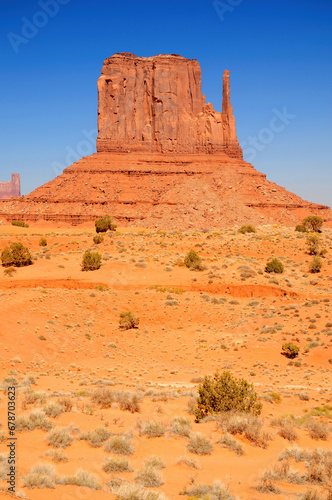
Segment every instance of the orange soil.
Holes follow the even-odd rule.
[[[164,233],[133,230],[126,228],[105,237],[102,245],[93,246],[91,228],[59,229],[32,227],[28,229],[0,226],[0,252],[11,241],[20,241],[29,247],[36,258],[32,266],[18,269],[11,278],[3,274],[0,279],[0,307],[2,320],[0,327],[0,379],[12,374],[21,382],[29,375],[35,376],[36,385],[31,386],[34,391],[46,391],[49,401],[57,401],[59,394],[68,394],[73,402],[73,410],[52,420],[56,426],[77,426],[82,431],[89,431],[106,424],[111,433],[133,433],[134,454],[127,458],[135,471],[153,454],[165,460],[164,483],[159,489],[170,499],[181,499],[179,492],[193,481],[210,485],[218,478],[240,499],[249,500],[271,498],[254,488],[259,474],[276,463],[280,452],[291,443],[277,435],[278,429],[271,426],[271,419],[286,414],[301,416],[315,407],[331,403],[331,333],[326,325],[331,321],[332,231],[326,229],[321,237],[328,252],[319,275],[308,274],[308,261],[312,258],[305,253],[305,236],[279,226],[258,228],[255,235],[240,235],[234,230],[225,230],[220,233]],[[266,449],[254,446],[241,436],[235,436],[244,446],[245,454],[240,456],[216,443],[222,434],[213,421],[197,424],[186,410],[191,391],[197,392],[197,379],[218,370],[228,369],[237,377],[243,377],[252,383],[261,397],[273,392],[280,394],[280,404],[267,402],[264,398],[262,415],[267,430],[273,437]],[[35,464],[41,461],[52,464],[44,430],[17,433],[18,465],[17,488],[33,500],[62,498],[115,499],[106,483],[117,477],[134,483],[136,472],[106,474],[101,468],[107,454],[102,447],[93,448],[85,441],[75,439],[64,451],[69,461],[54,464],[59,475],[68,475],[81,468],[97,475],[104,489],[100,491],[72,486],[57,486],[53,489],[29,489],[21,487],[21,477]],[[186,451],[187,439],[167,433],[165,438],[149,438],[140,435],[136,424],[154,419],[169,425],[175,415],[189,416],[193,432],[200,431],[213,440],[214,448],[211,455],[198,456]],[[140,413],[133,414],[119,409],[101,409],[92,405],[89,395],[98,387],[103,387],[102,379],[117,390],[139,391],[143,396]],[[207,269],[198,273],[175,265],[193,247],[202,257]],[[85,273],[80,270],[82,254],[88,248],[101,252],[103,265],[99,270]],[[305,428],[299,428],[297,446],[329,449],[332,441],[312,440]],[[119,329],[119,312],[129,310],[140,317],[139,329],[124,331]],[[301,362],[298,367],[281,355],[281,344],[289,340],[299,345]],[[283,259],[285,274],[271,276],[263,272],[266,261],[273,256]],[[273,497],[280,499],[305,490],[306,486],[279,483],[282,494]],[[0,422],[6,431],[7,396],[4,390],[0,402]],[[184,454],[200,461],[199,470],[175,462]],[[23,391],[18,389],[17,416],[27,413],[39,404],[22,407]],[[157,400],[145,393],[150,390],[168,392],[167,401]],[[44,248],[37,245],[42,234],[47,238],[48,246]],[[0,453],[6,453],[6,441],[0,444]],[[308,400],[300,399],[298,393],[307,393]],[[301,469],[301,464],[294,464],[294,468]],[[164,287],[160,292],[154,285]]]

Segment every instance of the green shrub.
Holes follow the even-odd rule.
[[[304,219],[303,218],[302,225],[308,230],[314,231],[316,232],[320,232],[324,222],[323,218],[322,218],[318,216],[309,216]]]
[[[251,225],[242,225],[238,231],[238,232],[242,234],[251,233],[255,233],[256,231],[255,227]]]
[[[107,232],[107,230],[114,231],[116,231],[117,226],[113,223],[113,218],[109,216],[105,216],[95,221],[95,226],[97,234],[98,233],[103,232]]]
[[[294,359],[297,355],[298,356],[300,349],[299,347],[291,342],[287,342],[289,343],[284,343],[282,346],[282,354],[286,356],[288,358]]]
[[[17,267],[27,266],[32,264],[32,258],[28,248],[24,247],[22,243],[15,242],[11,243],[9,247],[5,247],[1,255],[2,264],[4,267],[8,267],[12,266]]]
[[[139,318],[134,316],[131,312],[122,312],[120,313],[119,322],[120,328],[124,330],[132,329],[137,327],[139,323]]]
[[[322,260],[319,256],[315,255],[312,260],[309,264],[309,272],[314,273],[319,273],[322,267]]]
[[[307,250],[310,255],[316,255],[319,253],[320,243],[321,245],[320,239],[317,235],[313,234],[312,234],[308,236],[306,240]]]
[[[104,237],[102,235],[98,234],[93,237],[93,241],[95,244],[99,244],[103,242],[104,241]]]
[[[82,263],[81,265],[82,271],[95,270],[99,269],[101,265],[101,256],[99,253],[95,252],[86,251],[83,257]]]
[[[281,261],[280,261],[276,258],[273,259],[267,262],[265,269],[265,272],[270,273],[283,273],[284,271],[284,267]]]
[[[10,223],[14,226],[17,226],[27,228],[29,228],[29,225],[22,221],[13,221]]]
[[[186,256],[184,260],[184,262],[185,266],[191,269],[196,270],[203,270],[204,268],[202,264],[202,260],[200,256],[193,250],[190,250]]]
[[[302,224],[298,224],[297,226],[296,224],[295,231],[299,232],[306,233],[307,231],[306,227]]]
[[[41,237],[39,241],[39,246],[45,246],[43,247],[47,246],[47,241],[45,237]]]
[[[217,371],[213,377],[205,376],[203,383],[199,385],[198,391],[199,395],[197,401],[195,410],[196,422],[198,422],[206,416],[234,410],[249,413],[256,415],[260,414],[262,405],[257,400],[258,398],[252,384],[243,379],[236,379],[227,370],[221,374]]]

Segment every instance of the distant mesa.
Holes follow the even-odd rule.
[[[229,70],[223,72],[221,112],[215,110],[212,104],[207,103],[201,89],[201,69],[198,61],[177,55],[160,55],[146,58],[127,53],[118,53],[105,60],[98,83],[98,126],[97,153],[83,158],[64,170],[63,174],[20,199],[0,201],[0,218],[8,220],[17,219],[31,222],[42,220],[75,225],[89,223],[104,215],[113,215],[119,224],[161,229],[178,230],[216,228],[247,224],[257,225],[278,223],[287,226],[294,225],[309,215],[319,215],[324,218],[327,226],[332,226],[332,212],[328,207],[308,202],[274,183],[268,181],[265,174],[259,172],[250,164],[244,161],[237,137],[235,120],[230,99]]]
[[[11,178],[11,180],[5,183],[6,182],[0,182],[0,199],[7,199],[20,197],[21,193],[20,190],[20,175],[17,173],[12,173]]]

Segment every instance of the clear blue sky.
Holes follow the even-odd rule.
[[[221,109],[222,70],[230,69],[231,95],[240,143],[244,144],[245,156],[258,170],[267,174],[267,178],[311,201],[332,205],[332,85],[332,0],[219,0],[219,8],[215,8],[213,0],[161,0],[155,1],[133,0],[48,0],[10,0],[0,0],[0,44],[1,52],[0,108],[1,112],[0,139],[1,149],[0,180],[9,181],[11,172],[20,172],[23,194],[54,178],[69,161],[83,155],[95,152],[95,144],[85,137],[84,131],[91,133],[97,126],[97,82],[104,59],[116,52],[131,52],[143,57],[165,53],[176,53],[200,61],[203,75],[203,92],[217,110]],[[276,129],[271,121],[277,112],[293,116]],[[254,147],[248,144],[256,138]]]

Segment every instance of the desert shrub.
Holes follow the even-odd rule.
[[[256,485],[256,489],[260,492],[262,493],[273,494],[278,494],[282,493],[280,489],[275,486],[277,485],[275,485],[270,477],[270,473],[266,470],[265,473],[263,473],[262,477],[259,478]]]
[[[115,391],[105,388],[99,388],[101,389],[96,389],[93,393],[91,397],[92,403],[93,403],[99,406],[99,407],[103,409],[110,408],[112,404],[116,401]]]
[[[45,237],[41,237],[39,241],[39,246],[43,246],[46,247],[47,245],[47,241]]]
[[[164,435],[166,431],[166,426],[162,423],[157,421],[151,420],[152,421],[145,422],[141,425],[140,432],[141,435],[147,435],[149,438],[160,437]]]
[[[139,322],[139,318],[134,316],[131,312],[127,311],[128,312],[121,312],[119,318],[119,325],[121,329],[126,330],[130,329],[135,328],[138,326]]]
[[[29,228],[29,225],[23,221],[17,221],[15,220],[11,221],[11,223],[14,227],[15,226],[27,228]]]
[[[191,429],[191,424],[190,419],[184,416],[175,416],[172,422],[172,432],[181,436],[185,436],[188,437],[190,433]]]
[[[4,453],[0,453],[0,481],[7,479],[7,475],[9,472],[10,471],[8,461],[8,455]]]
[[[204,455],[211,454],[213,449],[213,445],[212,441],[203,434],[199,432],[195,432],[197,433],[191,433],[189,436],[189,441],[187,447],[188,451],[200,455]]]
[[[294,427],[290,424],[287,424],[286,421],[280,428],[278,432],[278,433],[282,438],[286,439],[291,442],[296,441],[298,438],[298,436]]]
[[[101,266],[101,255],[97,252],[86,251],[83,257],[81,266],[82,270],[83,271],[96,270],[100,268]]]
[[[309,489],[299,495],[299,500],[322,500],[321,492],[317,490]]]
[[[242,234],[251,233],[255,233],[256,231],[255,227],[251,225],[242,225],[238,231],[238,232]]]
[[[103,426],[99,426],[101,427],[98,427],[93,431],[88,432],[86,435],[84,433],[81,437],[81,439],[86,439],[90,446],[95,447],[100,447],[111,435],[111,433]]]
[[[186,495],[191,497],[187,500],[236,500],[236,497],[230,492],[228,488],[221,484],[220,481],[215,481],[213,486],[205,485],[196,485],[190,488],[191,489],[186,488],[179,493],[182,495]]]
[[[61,450],[52,450],[49,452],[45,454],[49,456],[50,456],[52,461],[56,463],[60,463],[60,462],[64,463],[68,462],[68,459],[64,452]]]
[[[12,267],[8,267],[4,270],[4,274],[7,276],[12,277],[13,274],[17,272],[16,271],[15,267],[10,266]]]
[[[43,404],[45,403],[47,394],[43,391],[35,391],[30,388],[27,388],[24,393],[24,398],[22,403],[25,407],[26,404],[37,404],[35,403]]]
[[[112,407],[112,403],[117,402],[119,405],[121,410],[126,411],[130,411],[131,413],[140,412],[140,403],[142,396],[139,392],[134,393],[127,391],[117,391],[105,388],[95,390],[91,397],[93,403],[99,406],[104,409]]]
[[[331,431],[329,427],[325,422],[319,421],[312,419],[311,419],[306,422],[305,426],[308,430],[311,438],[317,440],[327,440],[329,435]]]
[[[221,374],[217,371],[212,378],[205,375],[203,383],[199,385],[198,392],[199,393],[196,405],[195,414],[197,422],[208,415],[216,414],[233,410],[252,413],[256,415],[260,414],[262,405],[257,400],[257,394],[254,390],[253,385],[242,379],[236,379],[227,370]]]
[[[98,233],[103,232],[107,232],[107,230],[114,231],[116,231],[117,226],[113,223],[113,218],[109,216],[105,216],[95,221],[95,226],[97,234]]]
[[[204,268],[202,264],[202,260],[200,256],[193,250],[190,250],[187,254],[184,259],[184,263],[186,267],[195,270],[203,270]]]
[[[218,442],[221,446],[233,451],[239,456],[244,454],[244,450],[243,445],[229,434],[226,434],[220,438]]]
[[[95,490],[100,490],[101,486],[96,476],[79,468],[74,475],[62,477],[58,482],[58,484],[71,485],[83,487],[87,487],[91,488]]]
[[[302,225],[308,230],[314,231],[316,232],[320,232],[324,222],[323,218],[322,218],[318,216],[309,216],[304,219],[303,218]]]
[[[103,466],[103,470],[107,473],[116,472],[129,472],[133,470],[130,466],[128,460],[124,458],[112,458],[110,459],[106,459]]]
[[[31,467],[30,471],[22,477],[22,486],[29,488],[54,488],[57,483],[57,478],[55,468],[51,465],[43,463],[35,465]]]
[[[256,416],[248,413],[225,412],[217,416],[217,426],[221,428],[225,433],[236,434],[243,434],[252,444],[266,449],[270,437],[267,433],[263,432],[263,421]]]
[[[70,412],[72,409],[73,405],[71,399],[67,397],[63,397],[58,400],[58,402],[62,407],[64,412]]]
[[[273,260],[268,261],[265,267],[265,272],[270,273],[278,273],[280,274],[284,272],[284,267],[281,261],[280,261],[276,258],[271,259]]]
[[[0,431],[0,444],[6,441],[7,438],[6,435],[5,431]]]
[[[116,499],[119,500],[167,500],[166,496],[162,493],[157,492],[152,490],[145,490],[141,486],[130,483],[122,483],[116,491]]]
[[[299,232],[306,233],[307,231],[306,227],[302,224],[298,224],[297,226],[296,224],[295,231]]]
[[[322,259],[318,256],[314,256],[312,260],[309,264],[309,272],[314,273],[319,273],[322,267]]]
[[[151,466],[146,465],[139,469],[136,473],[135,478],[137,482],[141,485],[145,487],[158,487],[164,484],[164,480],[161,474],[155,468]]]
[[[117,401],[119,405],[121,410],[125,411],[129,411],[132,413],[140,412],[141,409],[140,404],[142,397],[138,392],[134,393],[133,393],[126,391],[118,391],[117,396]]]
[[[36,429],[49,430],[53,427],[52,423],[46,416],[45,412],[38,409],[33,409],[29,415],[24,415],[16,417],[16,429],[18,432],[25,431],[31,431]]]
[[[320,239],[317,235],[313,234],[312,234],[306,237],[308,238],[306,240],[307,250],[310,255],[316,255],[319,253],[319,249],[321,244]]]
[[[300,349],[299,347],[291,342],[287,342],[282,345],[282,354],[288,358],[292,359],[298,356]]]
[[[44,406],[43,409],[47,415],[53,418],[55,418],[59,416],[63,411],[63,409],[62,405],[57,402],[56,402],[51,401]]]
[[[161,469],[166,467],[166,465],[163,459],[159,457],[155,456],[150,456],[152,457],[147,458],[144,463],[144,466],[150,467],[150,466],[155,468],[157,469]]]
[[[22,243],[16,242],[11,243],[9,247],[5,247],[1,255],[2,265],[5,267],[11,267],[9,266],[20,267],[27,266],[32,264],[32,258],[28,248],[24,247]]]
[[[103,236],[99,234],[95,235],[93,238],[93,242],[96,244],[101,244],[104,240]]]
[[[121,455],[132,455],[134,450],[132,444],[131,439],[127,436],[112,436],[108,442],[104,445],[104,451],[109,452]]]
[[[70,433],[68,429],[64,428],[57,427],[53,429],[49,432],[49,433],[46,440],[49,445],[55,448],[64,448],[70,446],[73,440],[73,438]]]

